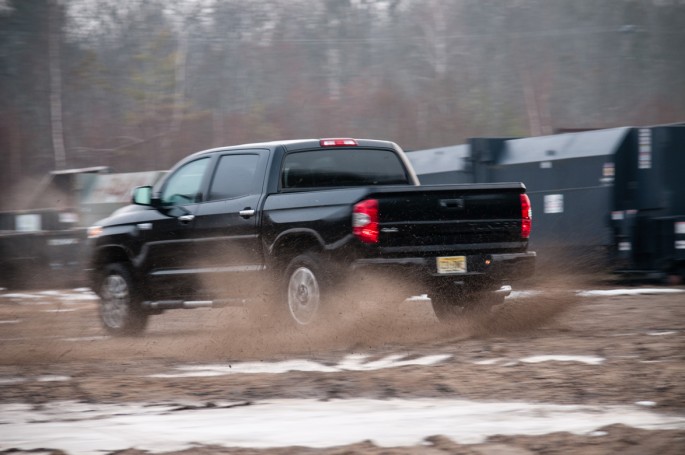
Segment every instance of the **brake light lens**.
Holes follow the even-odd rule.
[[[521,209],[521,237],[526,239],[530,237],[531,230],[532,226],[532,207],[528,195],[524,193],[520,195]]]
[[[320,139],[320,147],[328,147],[349,146],[358,146],[356,139],[346,138],[326,138],[324,139]]]
[[[378,210],[378,201],[374,199],[367,199],[354,205],[352,218],[353,234],[359,238],[363,243],[377,243],[379,235]]]

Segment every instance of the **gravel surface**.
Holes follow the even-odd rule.
[[[550,280],[528,284],[527,292],[515,296],[491,314],[471,317],[450,326],[438,323],[426,298],[399,303],[392,309],[363,301],[330,327],[304,331],[284,330],[266,319],[255,319],[245,308],[204,309],[173,311],[152,318],[146,334],[132,338],[108,337],[97,321],[97,299],[87,290],[0,292],[0,453],[23,453],[40,447],[43,453],[60,453],[66,446],[7,445],[11,424],[31,434],[33,420],[17,425],[14,408],[44,413],[53,404],[74,403],[94,409],[106,405],[176,406],[186,411],[238,406],[247,407],[278,400],[307,400],[321,403],[363,399],[373,403],[407,403],[429,399],[439,404],[463,400],[470,403],[518,403],[530,405],[578,405],[597,413],[605,409],[629,409],[678,422],[668,428],[638,428],[619,422],[601,423],[590,432],[558,431],[551,423],[534,434],[512,434],[499,419],[483,422],[487,436],[474,443],[432,433],[411,444],[388,447],[369,424],[369,437],[339,445],[314,447],[303,444],[265,448],[248,444],[214,445],[200,441],[182,450],[168,450],[164,447],[139,449],[135,439],[120,453],[249,454],[267,453],[456,454],[681,454],[685,447],[685,288],[635,286],[628,288],[609,283]],[[116,452],[105,444],[98,453]],[[602,290],[598,293],[578,293],[582,290]],[[35,433],[36,444],[43,436]]]

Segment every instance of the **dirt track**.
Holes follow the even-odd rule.
[[[230,401],[247,405],[264,400],[285,399],[341,400],[356,398],[382,399],[438,399],[608,406],[625,405],[668,416],[685,417],[685,293],[582,296],[573,289],[564,290],[546,283],[531,286],[537,293],[510,300],[491,315],[448,327],[437,323],[427,300],[402,302],[392,314],[367,302],[361,303],[354,317],[346,314],[337,325],[318,332],[295,333],[276,330],[268,322],[252,320],[243,308],[170,312],[153,318],[144,337],[118,339],[106,337],[96,318],[96,301],[85,292],[0,294],[0,404],[29,403],[36,409],[52,402],[66,400],[84,403],[190,403],[203,408]],[[431,437],[417,445],[389,449],[361,439],[355,444],[323,449],[267,449],[196,447],[182,453],[415,453],[502,454],[684,453],[685,430],[643,430],[616,424],[597,429],[600,433],[576,435],[564,432],[527,436],[498,436],[495,422],[491,437],[480,444],[460,444],[442,436]],[[265,365],[295,359],[305,360],[332,371],[291,371],[281,374],[257,373],[186,376],[175,374],[185,366],[222,365],[237,368],[255,362]],[[358,356],[356,368],[340,367],[352,353]],[[420,364],[432,356],[443,356],[435,364]],[[0,453],[16,453],[0,442]],[[581,289],[610,289],[595,283]],[[0,411],[0,422],[9,421]],[[386,367],[369,367],[389,363]]]

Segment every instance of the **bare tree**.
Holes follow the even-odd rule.
[[[54,157],[54,164],[56,169],[64,169],[67,163],[64,139],[64,134],[62,104],[62,77],[60,47],[62,39],[62,23],[63,11],[60,0],[52,0],[50,4],[49,24],[50,28],[49,37],[49,64],[50,86],[50,117],[51,133]]]
[[[681,1],[640,0],[604,2],[557,0],[271,0],[187,0],[172,2],[157,0],[11,0],[0,13],[0,150],[7,158],[0,172],[3,181],[62,167],[106,164],[120,170],[166,167],[191,150],[215,145],[288,137],[344,134],[395,139],[414,149],[464,142],[468,137],[546,134],[559,127],[600,127],[682,121],[685,116],[685,7]]]

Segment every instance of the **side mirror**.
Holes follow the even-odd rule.
[[[133,189],[132,193],[131,202],[133,204],[147,206],[152,206],[152,186],[141,186]]]

